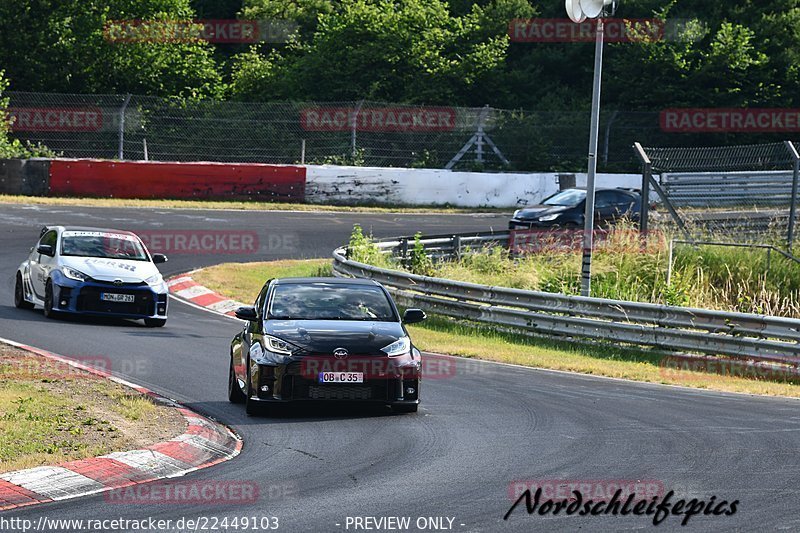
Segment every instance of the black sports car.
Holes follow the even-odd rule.
[[[404,325],[425,320],[425,313],[418,309],[407,309],[402,318],[386,289],[378,283],[370,280],[331,278],[286,278],[267,281],[252,307],[239,307],[235,316],[247,322],[231,343],[228,388],[229,400],[234,403],[245,403],[248,415],[277,404],[313,400],[374,402],[388,405],[398,412],[416,412],[418,408],[421,372],[421,353],[413,346]]]
[[[509,229],[546,228],[582,228],[584,224],[584,217],[586,190],[582,188],[572,188],[563,190],[543,200],[542,204],[525,207],[516,211],[509,223]],[[597,188],[595,194],[595,206],[596,222],[600,224],[609,224],[623,217],[638,219],[641,207],[641,198],[639,193],[635,190],[616,188]]]

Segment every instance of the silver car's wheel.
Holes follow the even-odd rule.
[[[56,318],[58,315],[57,311],[54,310],[53,305],[53,297],[54,299],[52,281],[48,280],[45,291],[44,305],[43,306],[44,316],[48,318]]]

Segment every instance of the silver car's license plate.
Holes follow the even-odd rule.
[[[363,383],[363,372],[319,372],[319,383]]]
[[[126,303],[135,303],[135,295],[131,294],[107,293],[101,293],[100,298],[104,301]]]

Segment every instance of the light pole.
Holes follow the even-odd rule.
[[[599,129],[599,118],[604,36],[604,11],[606,6],[612,6],[612,12],[616,7],[616,3],[611,0],[566,0],[566,11],[573,22],[579,23],[589,18],[597,18],[595,48],[594,72],[591,115],[590,136],[588,154],[588,165],[585,208],[585,219],[582,252],[581,291],[581,296],[591,296],[591,269],[593,242],[595,196],[595,179],[596,175]]]

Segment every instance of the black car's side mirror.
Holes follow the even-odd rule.
[[[403,318],[403,322],[407,324],[411,324],[420,322],[426,319],[427,315],[420,309],[410,308],[405,311]]]
[[[51,256],[51,257],[55,255],[54,248],[52,245],[44,244],[38,244],[36,249],[38,253],[44,255]]]
[[[153,263],[155,264],[164,263],[168,261],[168,257],[166,255],[158,253],[154,253],[156,254],[152,254]]]
[[[254,321],[258,319],[258,317],[255,307],[246,306],[244,307],[239,307],[235,312],[236,317],[242,320],[250,321]]]

